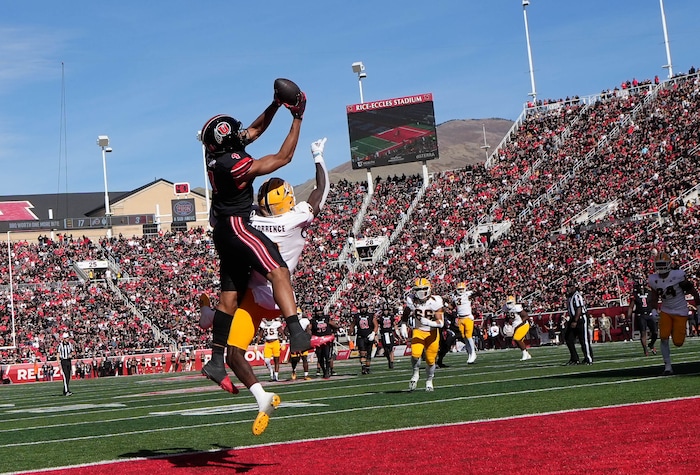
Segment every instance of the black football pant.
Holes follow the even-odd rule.
[[[65,395],[69,392],[69,385],[71,377],[72,370],[72,366],[71,359],[61,359],[60,361],[63,380],[63,395]]]
[[[571,319],[567,324],[565,332],[565,341],[570,353],[570,361],[575,362],[579,361],[579,356],[576,349],[576,340],[578,339],[582,350],[585,362],[593,363],[591,343],[587,329],[588,325],[588,315],[584,315],[580,317],[575,328],[571,326]]]

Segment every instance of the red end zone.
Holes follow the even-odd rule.
[[[83,475],[142,474],[207,474],[211,473],[292,474],[436,473],[447,474],[497,473],[518,474],[589,474],[593,473],[638,474],[683,474],[698,473],[697,442],[700,423],[699,398],[678,400],[505,419],[317,440],[270,445],[205,453],[171,456],[155,459],[137,460],[47,471],[41,474]]]

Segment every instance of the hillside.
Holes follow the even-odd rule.
[[[431,172],[461,168],[468,164],[484,163],[486,157],[485,150],[481,148],[484,144],[484,129],[485,127],[486,142],[490,147],[488,152],[492,152],[512,126],[513,122],[509,120],[493,118],[489,119],[475,119],[453,120],[437,125],[437,133],[440,159],[428,161],[428,167]],[[421,174],[421,163],[410,163],[392,166],[373,168],[372,173],[374,178],[379,176],[384,177],[405,174]],[[336,182],[342,179],[346,179],[350,181],[365,181],[367,177],[366,170],[353,170],[349,161],[329,171],[331,181]],[[306,199],[313,188],[314,180],[309,180],[303,184],[294,185],[295,193],[298,199]]]

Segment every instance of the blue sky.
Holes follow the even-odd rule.
[[[358,80],[350,64],[362,60],[368,77],[362,82],[365,102],[430,92],[434,95],[437,123],[454,119],[517,118],[531,90],[522,0],[364,1],[338,2],[303,0],[289,1],[124,1],[114,2],[37,0],[30,2],[6,2],[0,20],[0,195],[104,191],[101,153],[96,141],[98,135],[109,135],[113,152],[106,157],[109,190],[129,191],[158,178],[204,186],[201,148],[195,134],[209,117],[219,113],[231,114],[247,125],[271,102],[273,79],[284,76],[297,82],[309,97],[300,142],[293,162],[277,173],[297,185],[314,176],[308,144],[326,135],[326,159],[330,169],[350,160],[345,106],[360,102]],[[540,99],[593,94],[633,78],[667,77],[666,56],[659,0],[531,0],[527,12],[537,93]],[[692,66],[700,66],[700,37],[697,33],[700,2],[692,0],[666,0],[664,4],[674,72],[686,72]],[[267,133],[247,149],[257,158],[277,150],[292,122],[286,110],[281,110]]]

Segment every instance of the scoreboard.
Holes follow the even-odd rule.
[[[155,221],[155,215],[151,214],[145,214],[141,215],[108,216],[100,217],[92,217],[70,218],[64,219],[64,229],[68,230],[73,229],[90,229],[105,228],[119,226],[132,226],[148,224],[153,224]]]
[[[94,217],[85,217],[58,219],[38,220],[4,221],[0,221],[0,231],[23,232],[49,230],[103,229],[120,226],[136,226],[156,223],[155,214],[141,214],[139,215],[108,216]]]

